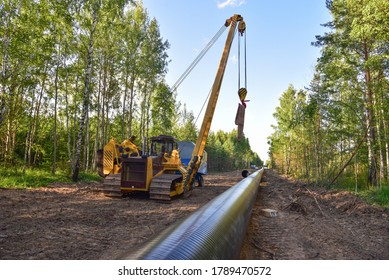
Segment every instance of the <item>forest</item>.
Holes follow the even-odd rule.
[[[80,173],[96,172],[96,151],[102,148],[112,137],[121,142],[134,134],[137,138],[136,144],[142,146],[142,139],[161,134],[172,135],[181,141],[188,140],[195,141],[198,133],[193,112],[176,99],[176,95],[165,81],[169,60],[168,54],[169,42],[161,37],[157,20],[149,17],[147,10],[140,1],[116,0],[93,1],[5,0],[0,3],[1,79],[0,108],[0,158],[3,170],[22,172],[29,170],[46,170],[53,174],[64,172],[77,181]],[[251,149],[247,137],[238,143],[236,139],[237,131],[228,132],[211,132],[207,146],[210,170],[224,170],[246,166],[252,164],[261,165],[261,160]]]
[[[389,19],[389,0],[365,0],[361,1],[347,0],[327,0],[326,5],[332,17],[331,21],[323,24],[329,32],[316,36],[316,40],[312,42],[313,47],[320,48],[321,54],[316,63],[314,76],[310,83],[301,89],[297,89],[291,84],[282,94],[279,100],[279,105],[275,110],[274,117],[276,121],[272,134],[269,138],[271,166],[286,174],[304,179],[314,184],[335,185],[347,185],[352,189],[367,189],[374,190],[387,186],[389,178]]]

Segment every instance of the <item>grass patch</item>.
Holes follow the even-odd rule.
[[[93,173],[80,173],[79,176],[79,181],[82,182],[92,182],[101,181],[102,179],[102,177],[97,174]]]
[[[370,203],[376,204],[384,207],[389,208],[389,186],[384,186],[380,188],[375,190],[362,191],[362,192],[358,194],[365,199]]]
[[[358,181],[358,189],[356,194],[364,199],[367,203],[372,204],[378,205],[389,209],[389,185],[384,185],[380,188],[376,189],[370,189],[370,190],[366,188],[367,183],[365,178],[360,178]],[[355,193],[356,189],[355,184],[355,179],[351,178],[343,178],[338,179],[334,185],[330,186],[331,189],[342,190],[346,190]]]
[[[27,169],[25,172],[9,169],[0,169],[0,187],[5,188],[26,188],[43,187],[55,182],[72,182],[71,176],[62,172],[58,172],[54,175],[52,175],[51,171],[34,169]],[[98,175],[85,173],[80,173],[79,180],[81,182],[91,182],[100,180],[100,177]]]

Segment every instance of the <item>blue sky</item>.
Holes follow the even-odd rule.
[[[331,18],[325,6],[325,0],[168,0],[143,0],[144,7],[148,10],[150,18],[155,17],[158,21],[162,37],[170,43],[169,55],[170,61],[166,78],[167,83],[172,86],[224,23],[226,19],[236,14],[241,14],[246,23],[247,55],[247,99],[249,99],[246,110],[244,132],[249,139],[253,151],[257,152],[262,160],[266,160],[268,151],[267,138],[272,132],[271,124],[275,124],[273,114],[283,92],[292,84],[298,89],[308,86],[313,76],[316,61],[320,54],[320,49],[311,46],[311,42],[315,40],[315,35],[320,35],[327,31],[321,24],[328,22]],[[177,100],[186,104],[187,109],[193,112],[196,118],[211,88],[221,56],[228,30],[227,29],[217,42],[180,86],[177,91]],[[237,127],[234,123],[239,100],[238,95],[237,37],[235,37],[211,128],[215,132],[220,129],[228,132]],[[201,126],[202,115],[196,125]]]

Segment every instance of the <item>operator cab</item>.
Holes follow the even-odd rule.
[[[172,157],[172,152],[178,150],[178,145],[174,137],[165,135],[158,135],[160,136],[152,137],[150,138],[151,142],[150,153],[151,156],[168,157]]]

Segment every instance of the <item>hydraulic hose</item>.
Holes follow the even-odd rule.
[[[150,240],[139,249],[134,252],[129,252],[118,259],[168,260],[177,259],[177,260],[238,259],[249,221],[251,216],[251,212],[257,196],[259,184],[261,180],[263,169],[261,169],[241,181],[193,213],[183,220],[174,224]]]

